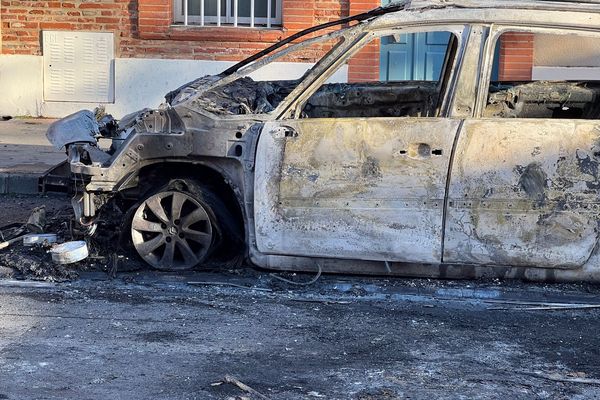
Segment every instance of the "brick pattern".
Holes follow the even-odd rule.
[[[374,40],[361,49],[358,53],[351,57],[348,63],[349,70],[348,77],[349,82],[360,82],[379,81],[380,77],[380,47],[379,40]],[[380,6],[380,0],[352,0],[350,4],[350,14],[353,15],[367,11]]]
[[[500,39],[499,72],[499,81],[531,81],[532,75],[534,44],[534,35],[530,33],[509,32],[502,35]]]
[[[157,34],[159,39],[168,29],[171,24],[173,12],[172,7],[172,1],[166,0],[138,0],[138,28],[141,33],[147,33],[150,38],[153,34]]]
[[[136,26],[133,22],[137,17],[137,5],[127,0],[113,0],[100,2],[82,1],[25,1],[1,0],[0,4],[2,45],[2,54],[26,54],[41,55],[41,30],[50,30],[114,31],[120,37],[133,37],[136,33]]]
[[[185,27],[172,25],[172,0],[96,0],[28,1],[0,0],[2,45],[1,54],[20,54],[41,55],[41,30],[72,30],[114,32],[116,56],[124,58],[152,58],[217,60],[238,61],[289,35],[316,24],[345,17],[349,12],[349,0],[283,0],[283,28],[276,29],[217,27]]]

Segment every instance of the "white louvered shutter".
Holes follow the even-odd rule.
[[[114,46],[113,33],[58,31],[43,31],[44,80],[44,100],[51,101],[86,102],[109,103],[114,101],[114,73],[113,68]]]

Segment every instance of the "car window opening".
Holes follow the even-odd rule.
[[[350,71],[358,71],[349,74],[347,83],[325,83],[308,99],[302,110],[302,118],[382,117],[432,117],[438,115],[443,95],[453,66],[458,42],[455,36],[449,32],[440,31],[410,34],[390,35],[373,40],[348,59],[344,65]],[[399,69],[400,64],[405,64],[410,57],[411,68]]]
[[[443,95],[454,63],[458,41],[452,33],[440,31],[414,34],[390,35],[375,39],[365,45],[338,68],[304,105],[301,114],[302,118],[374,117],[430,117],[438,115]],[[248,75],[207,91],[196,99],[197,104],[206,110],[219,115],[262,114],[272,112],[304,79],[318,61],[342,42],[343,38],[333,37],[301,48],[274,60]],[[398,65],[405,62],[409,52],[414,65],[400,75]],[[280,77],[284,80],[272,80],[272,76]],[[291,77],[297,79],[283,79]]]
[[[494,69],[483,116],[494,118],[543,118],[566,119],[600,119],[600,80],[594,78],[600,75],[600,39],[596,37],[586,37],[578,35],[566,35],[514,32],[508,32],[501,35],[497,42],[494,58]],[[548,43],[560,44],[548,47]],[[502,73],[498,73],[498,65]]]

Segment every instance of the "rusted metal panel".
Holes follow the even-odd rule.
[[[563,3],[544,2],[521,2],[520,7],[511,7],[509,1],[491,2],[483,1],[488,4],[472,8],[455,6],[409,10],[390,13],[373,20],[371,26],[373,30],[399,26],[403,27],[415,25],[437,23],[437,24],[474,23],[486,22],[492,24],[532,27],[581,28],[597,29],[600,23],[600,4],[580,5],[573,4],[569,7]]]
[[[440,262],[441,255],[441,239],[444,196],[449,158],[454,137],[460,122],[456,120],[431,118],[358,118],[354,119],[330,119],[300,120],[266,123],[258,145],[255,181],[255,212],[257,248],[264,253],[401,261]]]
[[[487,8],[536,10],[576,10],[596,12],[600,10],[600,3],[596,0],[565,0],[561,1],[557,0],[412,0],[406,3],[405,9],[409,10],[413,9],[442,8],[454,7],[461,8]]]
[[[598,229],[600,176],[598,171],[600,159],[600,123],[580,120],[485,119],[466,121],[461,131],[451,172],[445,235],[444,262],[457,263],[461,262],[500,265],[571,268],[581,266],[588,260],[597,241]]]

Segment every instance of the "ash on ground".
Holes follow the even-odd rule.
[[[129,270],[143,267],[139,260],[131,260],[131,256],[119,249],[119,232],[111,221],[101,221],[97,231],[91,238],[76,225],[73,212],[67,196],[8,196],[0,196],[5,212],[0,217],[0,242],[17,238],[27,233],[27,221],[32,211],[39,207],[44,207],[46,216],[42,232],[57,234],[57,244],[73,240],[86,240],[90,256],[80,262],[63,265],[53,262],[50,252],[51,244],[45,243],[32,246],[24,246],[21,238],[0,251],[0,278],[25,279],[59,282],[77,279],[81,271],[103,271],[112,276],[125,267]]]

